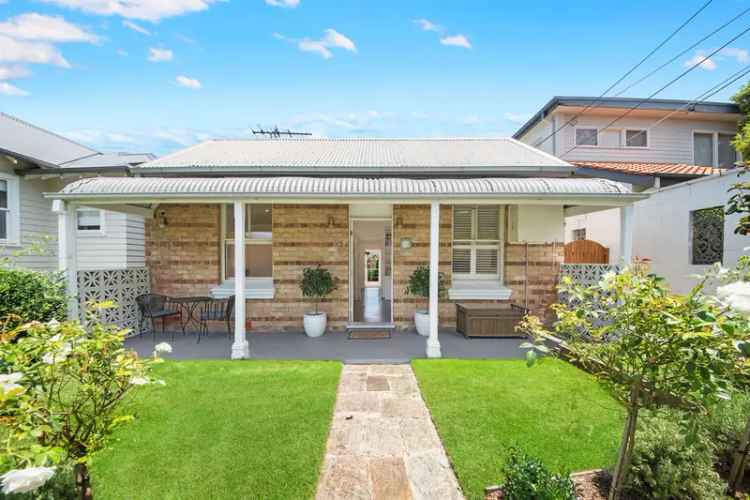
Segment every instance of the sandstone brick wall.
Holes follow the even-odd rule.
[[[313,308],[312,302],[303,297],[298,285],[304,268],[319,265],[328,269],[338,282],[338,289],[321,303],[321,309],[327,313],[330,326],[337,329],[344,328],[348,320],[348,268],[349,252],[348,205],[273,205],[273,255],[275,298],[272,303],[263,305],[261,314],[255,300],[247,304],[253,318],[257,314],[258,326],[265,328],[291,328],[302,329],[303,313]]]
[[[164,212],[167,222],[166,227],[159,227],[159,218],[145,220],[145,251],[146,265],[151,269],[152,290],[157,293],[173,296],[208,295],[209,291],[220,282],[220,205],[195,204],[193,205],[164,205],[158,208],[158,213]]]
[[[329,323],[335,329],[343,328],[348,320],[348,282],[349,238],[348,205],[277,205],[273,209],[273,255],[275,298],[267,300],[249,300],[246,313],[253,323],[253,329],[301,329],[304,312],[312,308],[312,303],[302,297],[298,284],[303,268],[320,265],[330,270],[338,282],[338,290],[321,304],[321,309],[328,313]],[[164,205],[158,210],[166,213],[167,227],[159,227],[157,219],[146,220],[146,261],[151,270],[152,288],[155,292],[174,296],[185,295],[206,295],[221,282],[220,205],[194,204],[190,205]],[[405,295],[408,277],[419,264],[429,264],[430,205],[395,205],[393,211],[394,291],[394,320],[399,328],[413,328],[413,314],[416,309],[427,307],[426,300]],[[513,292],[511,301],[522,306],[527,304],[534,313],[544,315],[549,304],[554,302],[559,266],[563,262],[564,250],[562,243],[510,243],[505,244],[504,263],[504,282]],[[440,270],[444,275],[446,288],[451,287],[452,223],[452,208],[443,205],[440,218]],[[455,326],[455,304],[446,297],[440,301],[440,319],[443,326]],[[404,250],[399,244],[402,238],[412,238],[412,248]]]
[[[513,290],[510,302],[523,306],[528,306],[534,314],[545,316],[549,305],[555,301],[559,267],[564,257],[563,243],[528,244],[528,277],[525,264],[527,244],[523,243],[506,243],[504,257],[504,284]],[[399,328],[412,328],[414,310],[428,307],[425,300],[407,296],[404,291],[410,275],[418,265],[429,263],[430,210],[429,205],[395,205],[393,213],[394,221],[394,320]],[[439,268],[444,276],[446,289],[451,287],[452,231],[452,207],[442,205],[440,220],[440,249]],[[455,326],[455,302],[445,297],[440,300],[440,325],[448,327]],[[406,237],[413,239],[412,249],[403,250],[399,244],[400,240]],[[498,303],[503,301],[462,301],[461,302]]]

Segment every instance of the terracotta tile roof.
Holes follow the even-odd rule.
[[[700,176],[718,174],[721,170],[717,168],[679,163],[634,162],[604,161],[571,161],[571,163],[579,167],[642,175],[671,175]]]

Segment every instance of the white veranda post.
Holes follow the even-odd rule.
[[[426,342],[426,355],[430,358],[437,358],[441,357],[441,349],[438,337],[439,312],[439,299],[438,295],[439,289],[438,283],[439,277],[439,236],[440,206],[439,202],[432,202],[430,214],[430,252],[429,275],[429,310],[430,328],[429,335]]]
[[[246,273],[245,258],[245,202],[235,201],[234,206],[234,266],[235,304],[234,309],[235,313],[234,340],[231,355],[232,359],[246,359],[250,357],[249,348],[249,344],[246,338],[246,333],[245,329],[246,325],[245,311],[246,307],[245,296],[245,277]]]
[[[58,217],[58,269],[66,275],[66,289],[69,299],[67,311],[69,320],[80,320],[79,313],[77,273],[78,269],[77,260],[77,242],[76,238],[77,222],[77,206],[60,200],[54,200],[52,210]]]
[[[631,204],[620,208],[620,256],[625,265],[631,265],[633,258],[633,243],[634,221],[634,205]]]

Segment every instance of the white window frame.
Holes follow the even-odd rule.
[[[470,273],[460,273],[452,272],[453,280],[465,280],[480,281],[485,280],[499,281],[502,285],[503,277],[504,253],[503,251],[504,241],[504,230],[505,206],[501,205],[495,205],[498,209],[498,240],[481,240],[477,239],[457,241],[472,241],[468,244],[457,244],[453,237],[454,212],[456,208],[472,208],[476,209],[479,205],[452,205],[451,222],[451,240],[452,244],[451,253],[451,260],[453,249],[469,249],[471,253],[470,260]],[[497,272],[493,274],[487,273],[476,273],[476,249],[497,249]],[[472,227],[473,231],[477,231],[477,222],[478,212],[474,209],[472,217]]]
[[[628,128],[622,129],[622,135],[621,142],[623,147],[629,149],[648,149],[650,145],[650,129]],[[627,136],[628,132],[632,132],[643,133],[645,138],[646,146],[632,146],[628,145],[627,140]]]
[[[727,135],[734,136],[734,132],[728,131],[705,130],[699,129],[693,129],[691,136],[692,164],[696,165],[695,152],[695,134],[704,134],[712,136],[712,158],[711,167],[718,168],[719,158],[719,135]],[[740,152],[735,150],[736,156],[735,162],[742,161]]]
[[[245,242],[246,248],[250,245],[272,245],[272,233],[260,232],[253,232],[251,225],[251,216],[250,212],[254,206],[263,205],[270,205],[268,204],[254,204],[248,203],[246,206],[246,223]],[[227,211],[232,209],[231,205],[222,204],[221,219],[221,264],[221,276],[222,282],[233,279],[226,276],[226,259],[227,245],[234,245],[234,238],[227,238]],[[273,278],[273,263],[272,263],[270,276],[247,278],[247,280],[267,280]],[[273,205],[271,216],[273,222]]]
[[[76,224],[76,234],[83,236],[96,236],[105,234],[105,221],[104,210],[93,208],[87,207],[78,207],[76,210],[76,216],[75,220]],[[78,214],[83,211],[94,211],[98,212],[99,216],[99,229],[81,229],[78,223]]]
[[[575,126],[574,129],[573,141],[575,146],[578,148],[599,148],[599,138],[600,130],[598,127],[590,126]],[[596,144],[593,145],[589,144],[578,144],[577,139],[577,131],[580,130],[595,130],[596,132],[595,134]]]
[[[7,209],[3,209],[7,214],[6,225],[7,233],[6,238],[0,238],[0,246],[16,246],[20,245],[20,227],[21,223],[20,202],[20,182],[18,177],[12,174],[0,173],[0,180],[6,181],[7,187]]]
[[[382,284],[382,277],[383,273],[382,262],[382,251],[379,249],[365,249],[364,270],[364,275],[365,287],[380,287]],[[372,281],[368,280],[369,271],[368,266],[367,254],[377,255],[378,267],[378,278],[376,281]]]

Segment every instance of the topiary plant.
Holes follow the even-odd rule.
[[[503,473],[505,481],[503,485],[503,498],[510,500],[576,500],[574,484],[567,474],[554,474],[548,470],[541,460],[530,456],[516,448],[512,448],[503,469]]]
[[[318,266],[314,268],[310,267],[303,269],[303,276],[300,282],[300,288],[304,297],[309,297],[313,298],[315,306],[315,315],[319,314],[319,304],[322,299],[337,289],[335,281],[331,274],[327,269]]]
[[[423,264],[417,267],[409,277],[407,286],[404,292],[408,295],[425,298],[429,298],[430,275],[429,266]],[[443,273],[438,273],[438,295],[443,296],[445,292],[444,279]]]

